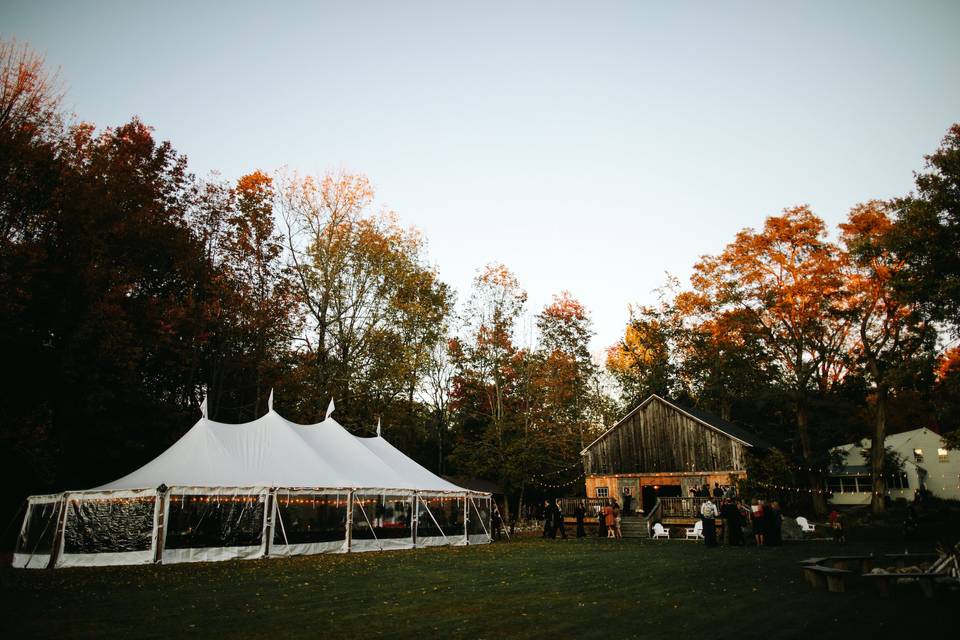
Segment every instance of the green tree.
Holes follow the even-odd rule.
[[[933,349],[936,335],[932,328],[921,316],[919,305],[903,302],[898,296],[893,284],[905,265],[898,255],[888,249],[888,240],[893,224],[887,215],[884,203],[872,201],[854,208],[845,223],[841,224],[841,239],[848,253],[847,270],[844,280],[846,295],[839,301],[844,311],[850,314],[856,329],[858,339],[853,342],[852,353],[854,360],[862,365],[867,379],[873,383],[873,425],[871,439],[872,510],[875,514],[884,512],[885,482],[884,449],[886,436],[889,396],[914,367],[919,353]]]
[[[960,122],[950,128],[938,149],[926,158],[926,171],[915,175],[917,192],[893,202],[892,207],[896,214],[896,223],[890,233],[889,248],[904,264],[904,268],[899,271],[894,282],[904,300],[918,303],[926,316],[945,323],[960,336]]]

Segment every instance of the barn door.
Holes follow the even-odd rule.
[[[624,515],[631,515],[638,508],[638,489],[639,483],[637,478],[620,478],[618,483],[621,496],[620,503],[622,507]]]

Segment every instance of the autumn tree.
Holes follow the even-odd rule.
[[[759,328],[763,342],[781,372],[782,383],[792,396],[796,429],[805,466],[812,469],[820,466],[809,420],[808,403],[811,392],[826,385],[832,376],[840,375],[836,368],[848,330],[842,318],[833,313],[835,300],[842,294],[839,248],[827,241],[824,222],[804,206],[785,210],[783,215],[768,218],[760,232],[745,228],[718,257],[706,257],[697,264],[692,279],[694,289],[718,301],[720,306],[744,313]],[[826,507],[819,475],[812,471],[807,475],[816,511],[823,513]]]
[[[607,350],[606,367],[621,386],[625,409],[637,405],[653,393],[669,398],[675,384],[675,365],[671,351],[671,338],[673,334],[672,320],[664,305],[657,307],[647,306],[630,309],[630,318],[621,341]]]
[[[206,358],[205,377],[210,415],[227,422],[241,422],[254,419],[266,412],[266,401],[271,388],[280,383],[288,364],[290,346],[298,321],[293,312],[296,308],[291,279],[282,260],[284,245],[283,236],[275,229],[274,214],[275,193],[272,178],[259,171],[241,177],[233,186],[212,181],[201,185],[191,217],[195,229],[202,240],[208,265],[204,280],[204,300],[211,330],[204,347]]]
[[[558,295],[536,316],[536,324],[539,334],[538,350],[542,355],[544,373],[542,390],[547,394],[545,400],[553,422],[570,430],[571,435],[575,435],[581,451],[586,445],[586,437],[590,432],[591,420],[596,418],[596,408],[590,397],[595,388],[594,379],[598,372],[590,353],[590,341],[593,335],[590,318],[585,307],[565,290]]]
[[[678,383],[683,394],[695,399],[697,404],[715,412],[725,420],[733,420],[733,406],[739,402],[756,402],[757,394],[776,380],[778,371],[763,342],[761,329],[752,314],[736,307],[728,308],[711,297],[695,291],[679,292],[668,307],[673,317],[673,341]]]
[[[845,296],[839,301],[845,311],[849,312],[856,328],[856,338],[852,346],[854,359],[863,366],[867,377],[873,384],[873,426],[871,434],[872,511],[878,513],[884,512],[885,482],[885,461],[884,457],[889,396],[908,373],[919,351],[933,348],[935,333],[922,317],[919,305],[903,302],[893,284],[905,267],[905,260],[890,250],[888,240],[893,224],[887,213],[885,204],[876,200],[854,207],[846,222],[841,224],[841,240],[849,255],[844,281]]]
[[[287,230],[288,256],[305,325],[297,340],[300,352],[302,396],[310,399],[310,405],[299,408],[308,419],[321,418],[330,396],[336,397],[340,419],[355,427],[373,428],[374,416],[404,406],[409,419],[418,386],[430,365],[435,346],[443,339],[445,322],[453,295],[425,260],[423,238],[414,230],[401,227],[394,213],[387,211],[373,212],[374,190],[366,176],[340,173],[315,177],[282,176],[278,201]]]

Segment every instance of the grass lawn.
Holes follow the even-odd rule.
[[[796,562],[805,557],[843,553],[903,551],[903,547],[853,543],[840,547],[824,542],[789,543],[782,548],[706,548],[696,543],[639,540],[609,541],[590,538],[582,540],[521,539],[484,546],[166,566],[89,568],[51,571],[0,570],[0,636],[7,638],[36,637],[158,637],[201,636],[270,638],[325,637],[468,637],[473,638],[544,637],[751,638],[763,635],[773,638],[864,637],[920,637],[953,629],[960,593],[941,590],[937,600],[924,600],[917,585],[900,585],[897,599],[881,600],[870,586],[853,580],[847,593],[814,592],[802,579]]]

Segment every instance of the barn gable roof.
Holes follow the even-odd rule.
[[[665,399],[653,393],[644,401],[588,445],[581,452],[581,456],[610,433],[617,429],[644,407],[655,399],[686,415],[702,425],[719,432],[750,447],[761,448],[769,448],[769,444],[751,432],[730,422],[712,414],[701,410],[683,406]]]

